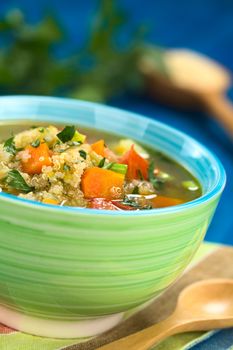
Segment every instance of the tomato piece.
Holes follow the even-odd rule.
[[[93,209],[112,210],[117,210],[116,206],[110,201],[105,200],[107,199],[99,198],[95,198],[91,200],[90,199],[89,205],[88,207]]]
[[[134,149],[134,145],[132,145],[129,151],[125,153],[122,157],[119,162],[128,165],[127,175],[127,179],[130,180],[137,179],[141,179],[141,175],[146,181],[148,178],[148,174],[149,162],[138,154]]]

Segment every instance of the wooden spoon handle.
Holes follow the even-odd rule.
[[[97,349],[100,350],[147,350],[157,343],[165,339],[165,338],[178,332],[180,328],[184,328],[175,321],[175,317],[172,315],[167,319],[154,325],[143,330],[121,339]]]
[[[208,112],[214,116],[219,122],[230,136],[233,141],[233,106],[231,102],[223,95],[217,94],[219,95],[215,94],[213,95],[205,95],[204,100],[204,102],[207,108]]]
[[[169,318],[143,330],[121,339],[113,342],[102,347],[96,350],[146,350],[150,349],[159,342],[172,335],[183,332],[200,331],[232,327],[233,323],[233,319],[232,317],[220,319],[192,319],[192,317],[189,319],[184,318],[177,313],[173,313]]]

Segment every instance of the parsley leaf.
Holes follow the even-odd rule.
[[[40,146],[40,139],[39,139],[35,140],[35,141],[31,143],[31,147],[32,145],[35,149],[36,148]]]
[[[66,126],[61,132],[57,134],[57,137],[64,143],[70,141],[74,136],[76,130],[75,126]]]
[[[132,193],[133,194],[139,194],[139,187],[136,185],[133,190]]]
[[[79,150],[79,152],[80,156],[86,160],[87,154],[84,150]]]
[[[101,159],[98,165],[99,168],[103,168],[105,163],[105,159],[107,159],[105,157]]]
[[[163,182],[156,178],[155,173],[154,175],[155,164],[153,160],[151,163],[150,161],[148,172],[149,181],[150,181],[154,188],[158,190]]]
[[[4,145],[4,149],[9,153],[13,155],[15,155],[17,151],[16,146],[15,148],[14,137],[13,137],[9,138],[9,139],[5,141]]]
[[[64,163],[63,170],[65,171],[69,171],[71,169],[69,165],[65,164]]]
[[[14,169],[9,171],[5,180],[8,185],[13,188],[20,191],[27,193],[33,190],[33,187],[30,187],[26,182],[18,170]]]
[[[131,198],[125,197],[123,201],[122,202],[123,206],[124,205],[130,206],[136,209],[144,210],[148,210],[152,209],[152,205],[148,203],[149,204],[143,204],[143,206],[137,198]]]

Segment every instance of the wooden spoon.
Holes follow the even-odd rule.
[[[233,326],[233,280],[227,279],[211,279],[192,284],[183,290],[179,296],[176,308],[173,314],[165,320],[141,331],[99,348],[99,350],[145,350],[149,349],[155,345],[160,341],[171,335],[182,332],[209,330],[219,328],[225,328]]]
[[[225,94],[231,83],[231,76],[229,72],[219,64],[213,60],[205,56],[190,50],[180,49],[166,50],[163,55],[164,68],[168,74],[163,74],[157,65],[156,61],[150,53],[144,55],[139,64],[139,69],[145,78],[147,90],[152,97],[161,102],[172,106],[184,108],[199,109],[204,110],[216,119],[230,136],[233,140],[233,106],[226,97]]]

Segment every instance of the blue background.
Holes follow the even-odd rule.
[[[204,53],[216,59],[233,71],[233,0],[175,0],[143,0],[120,0],[119,2],[130,14],[132,27],[142,22],[149,24],[150,30],[146,38],[150,42],[169,47],[187,47]],[[227,172],[228,182],[215,216],[209,229],[206,238],[212,241],[233,244],[233,145],[218,125],[210,118],[199,113],[178,112],[162,106],[157,105],[152,101],[144,97],[127,95],[113,100],[108,104],[123,108],[155,118],[186,132],[211,149],[221,160]],[[92,14],[95,9],[96,1],[55,0],[49,1],[43,0],[37,1],[25,0],[9,1],[0,1],[0,12],[2,13],[13,7],[20,8],[25,11],[27,18],[31,21],[39,19],[46,8],[55,9],[59,19],[63,22],[69,33],[69,38],[63,48],[64,52],[69,52],[74,46],[81,46],[85,39],[88,32]],[[233,88],[228,95],[233,101]]]

